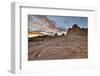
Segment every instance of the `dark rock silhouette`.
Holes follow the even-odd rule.
[[[57,33],[55,33],[55,36],[57,36]]]

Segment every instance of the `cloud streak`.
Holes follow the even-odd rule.
[[[34,30],[35,28],[39,28],[40,29],[48,31],[49,32],[57,33],[57,32],[65,32],[66,31],[66,29],[57,26],[56,22],[54,21],[49,19],[47,16],[42,16],[42,15],[28,15],[28,20],[29,20],[29,26],[30,27],[29,30],[31,30],[32,31],[32,29]],[[34,28],[34,29],[33,28]]]

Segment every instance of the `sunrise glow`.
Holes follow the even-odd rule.
[[[28,34],[28,38],[36,37],[40,35],[37,34]]]

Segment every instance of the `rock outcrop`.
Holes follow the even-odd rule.
[[[76,24],[74,24],[71,29],[70,27],[67,32],[67,36],[69,34],[74,34],[84,36],[84,35],[87,36],[87,32],[88,32],[87,28],[81,28]]]
[[[87,28],[81,28],[76,24],[74,24],[71,29],[70,27],[67,32],[67,35],[64,35],[64,34],[60,36],[54,35],[56,36],[40,36],[39,38],[39,36],[35,38],[36,37],[32,38],[32,40],[28,42],[28,59],[29,61],[36,60],[44,60],[59,59],[77,59],[88,58],[88,38],[87,34],[88,30]]]

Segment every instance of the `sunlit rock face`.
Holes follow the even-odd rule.
[[[74,24],[71,29],[70,27],[67,32],[67,36],[68,34],[72,34],[83,35],[87,35],[88,30],[86,29],[88,28],[81,28],[76,24]]]

